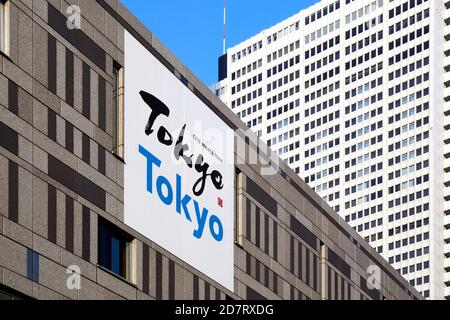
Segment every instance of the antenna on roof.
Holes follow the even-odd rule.
[[[224,4],[223,21],[224,28],[223,31],[223,54],[226,54],[226,39],[227,35],[226,22],[226,4],[227,4],[226,0],[224,0]]]

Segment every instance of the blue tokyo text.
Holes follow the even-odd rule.
[[[139,153],[145,157],[147,162],[147,191],[151,194],[155,196],[155,191],[162,203],[168,206],[174,206],[175,211],[182,217],[184,216],[187,221],[194,224],[193,236],[198,239],[202,238],[206,228],[214,239],[219,242],[223,239],[224,232],[222,223],[219,217],[210,213],[208,209],[204,207],[196,200],[192,198],[189,194],[183,193],[182,188],[182,178],[179,174],[175,174],[175,188],[168,178],[162,175],[155,177],[154,172],[154,168],[160,168],[163,162],[144,147],[139,144]],[[192,211],[196,215],[191,215]]]

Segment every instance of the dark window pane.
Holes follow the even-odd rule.
[[[127,278],[127,263],[129,259],[127,247],[132,240],[132,238],[113,224],[103,219],[99,220],[98,238],[98,260],[99,265],[124,278]]]
[[[111,271],[112,271],[117,274],[121,274],[120,262],[121,258],[120,251],[120,240],[112,236],[111,241]]]

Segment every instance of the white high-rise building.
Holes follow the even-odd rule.
[[[450,213],[450,169],[450,149],[446,150],[450,144],[450,89],[450,76],[444,70],[450,70],[450,16],[450,0],[323,0],[274,26],[229,49],[219,62],[219,83],[214,86],[217,95],[239,116],[348,222],[427,298],[436,299],[450,298],[449,256],[449,220],[444,213]]]
[[[450,299],[450,0],[445,0],[444,3],[445,6],[443,15],[444,23],[444,76],[444,124],[444,171],[444,201],[444,211],[445,215],[444,220],[444,225],[446,229],[444,232],[444,238],[445,242],[444,247],[445,257],[444,264],[444,268],[446,272],[444,276],[445,285],[446,285],[444,294],[447,299]]]

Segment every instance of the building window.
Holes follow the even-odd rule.
[[[113,105],[113,122],[113,139],[114,137],[113,153],[122,159],[124,158],[124,77],[123,68],[118,63],[114,63],[113,73],[114,79],[113,95],[112,99]]]
[[[39,254],[31,249],[27,249],[27,278],[32,281],[36,283],[39,283]]]
[[[9,55],[9,1],[5,0],[0,0],[0,52],[5,53],[3,54]]]
[[[133,262],[132,258],[134,250],[135,244],[132,237],[130,236],[113,224],[104,219],[99,218],[98,227],[98,262],[100,266],[129,281],[135,283],[135,278]]]
[[[8,287],[1,284],[0,285],[0,301],[17,300],[23,300],[30,299],[30,298]]]

